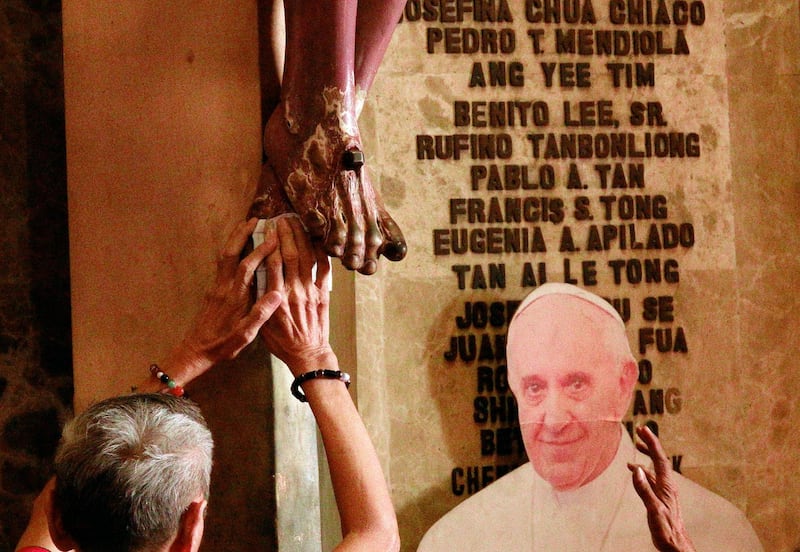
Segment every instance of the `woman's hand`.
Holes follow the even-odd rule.
[[[267,258],[267,291],[281,296],[281,303],[261,330],[261,335],[270,352],[287,364],[294,376],[313,370],[324,368],[336,369],[336,358],[329,344],[329,323],[328,319],[330,275],[330,263],[326,254],[319,248],[313,248],[299,219],[295,216],[287,216],[277,219],[277,233],[279,245]]]
[[[215,283],[205,295],[203,304],[186,336],[160,367],[168,375],[183,386],[220,361],[233,359],[256,338],[260,328],[282,302],[278,292],[268,292],[252,304],[252,293],[251,288],[256,270],[269,255],[277,250],[278,240],[275,221],[267,221],[264,231],[264,241],[242,260],[241,253],[257,225],[258,219],[253,218],[239,224],[230,235],[219,256]]]

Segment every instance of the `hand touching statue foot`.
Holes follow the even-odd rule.
[[[407,248],[401,231],[384,207],[380,197],[372,186],[362,153],[360,137],[351,102],[339,89],[329,88],[324,91],[320,109],[292,110],[290,102],[284,101],[272,114],[265,128],[265,148],[268,166],[274,172],[263,174],[254,210],[270,211],[290,206],[300,217],[312,237],[323,242],[328,255],[341,258],[345,267],[367,274],[374,274],[380,254],[395,262],[404,258]],[[312,112],[318,113],[318,117],[307,117]],[[267,216],[275,216],[276,212],[266,212]]]

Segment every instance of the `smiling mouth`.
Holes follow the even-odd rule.
[[[551,440],[538,440],[541,444],[549,446],[566,446],[574,444],[581,440],[580,436],[572,438],[567,439]]]

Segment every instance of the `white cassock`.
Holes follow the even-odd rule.
[[[427,532],[418,548],[419,552],[632,552],[656,550],[651,540],[644,506],[634,489],[627,463],[631,462],[651,466],[650,459],[638,452],[624,433],[616,455],[610,465],[598,478],[573,491],[558,492],[538,476],[530,463],[523,465],[469,498],[445,515]],[[741,511],[721,497],[674,472],[685,526],[698,552],[757,552],[763,549],[752,527]]]

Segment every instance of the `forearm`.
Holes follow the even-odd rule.
[[[336,501],[341,519],[344,538],[337,550],[392,551],[400,549],[396,518],[387,487],[375,450],[347,389],[341,380],[318,377],[302,381],[301,389],[316,419],[326,452]],[[270,352],[286,364],[295,378],[316,370],[339,370],[338,360],[329,345],[328,290],[330,267],[328,257],[319,250],[313,250],[304,229],[295,217],[278,221],[279,249],[266,260],[268,288],[281,295],[283,299],[274,316],[262,327],[261,334]],[[312,269],[316,263],[316,275],[312,278]]]
[[[185,338],[173,349],[163,361],[157,363],[158,368],[167,375],[179,385],[184,387],[211,368],[216,363],[194,350]],[[142,375],[141,379],[134,389],[137,393],[155,393],[163,391],[167,388],[166,384],[160,381],[149,372],[148,367],[142,367]]]
[[[337,550],[399,550],[399,544],[396,517],[384,476],[377,455],[361,418],[345,386],[337,380],[312,380],[303,384],[303,389],[317,421],[325,449],[337,504],[342,522],[343,540]],[[326,362],[321,368],[339,369],[334,357]]]

